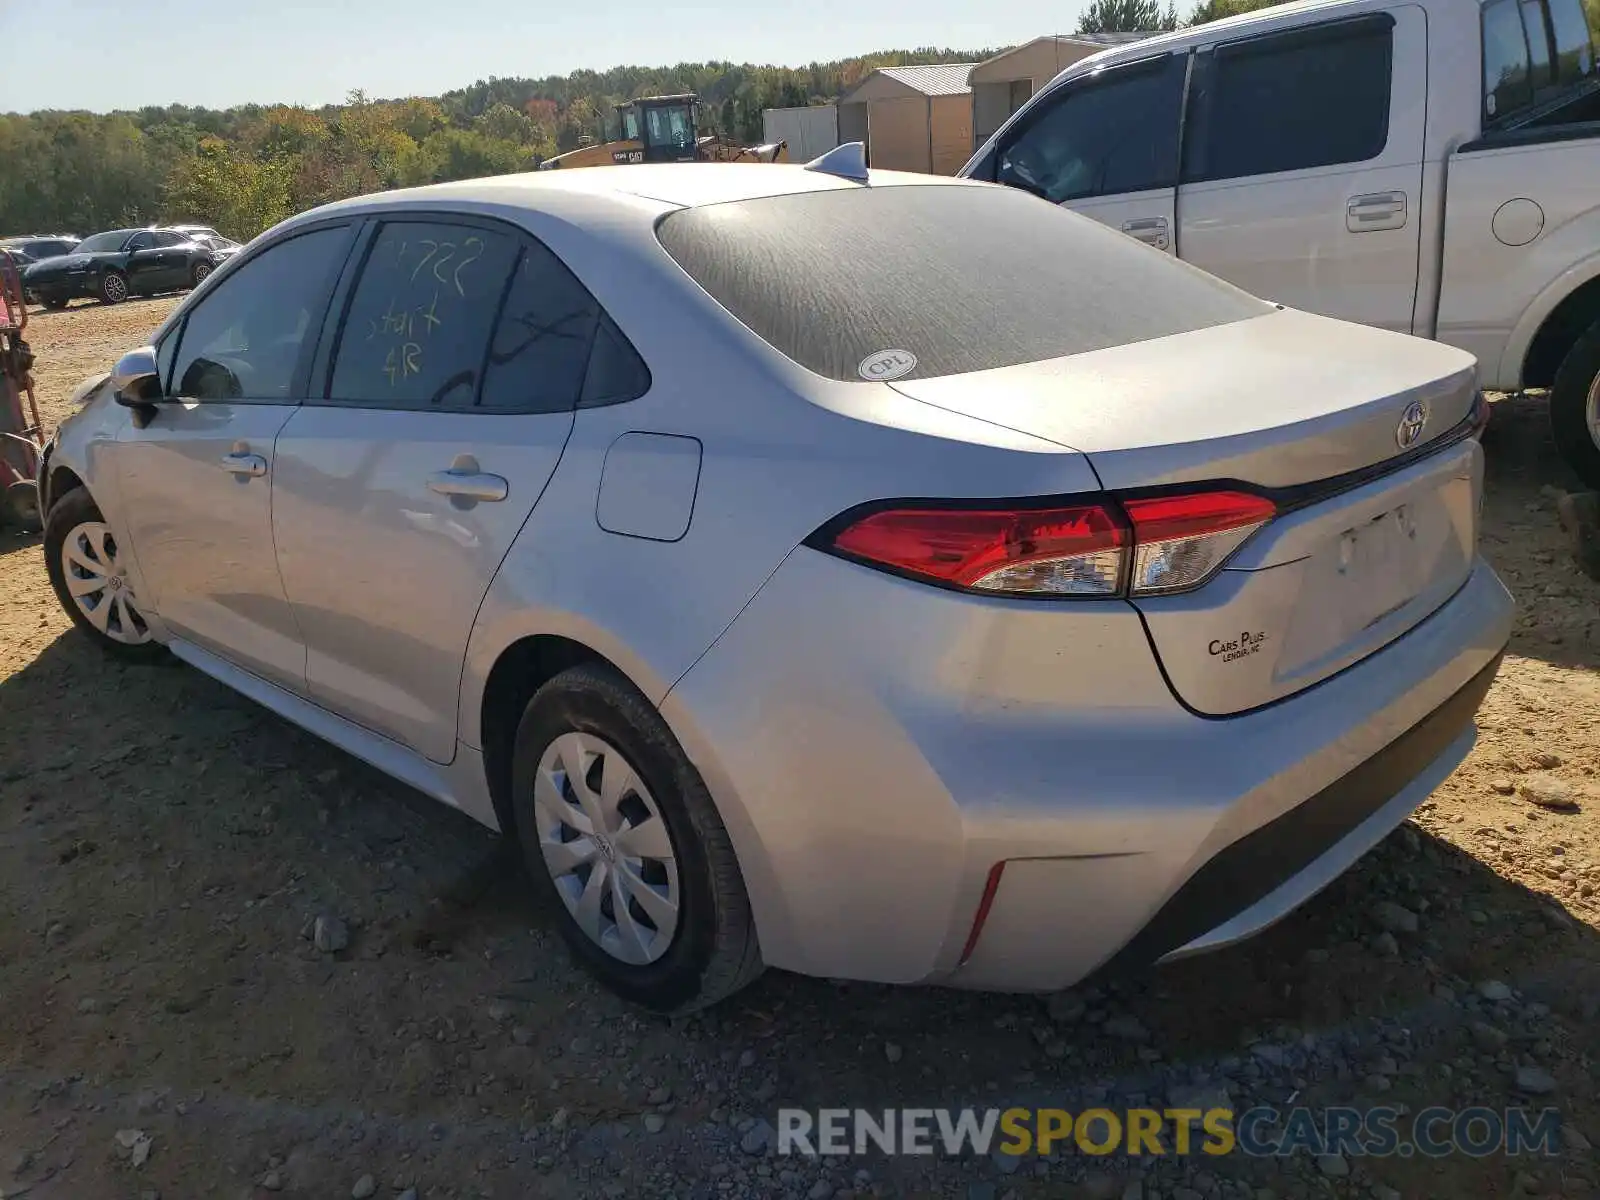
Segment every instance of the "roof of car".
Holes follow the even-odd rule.
[[[451,182],[354,198],[314,211],[325,214],[337,210],[380,208],[394,202],[469,201],[535,206],[542,195],[552,200],[580,195],[591,203],[609,197],[642,199],[673,207],[693,207],[805,192],[858,189],[864,187],[937,185],[952,186],[984,186],[955,178],[882,170],[872,170],[867,185],[819,171],[812,171],[799,164],[715,163],[679,163],[605,166],[534,172]]]

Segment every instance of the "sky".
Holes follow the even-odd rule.
[[[993,5],[964,0],[796,0],[767,6],[754,0],[323,0],[0,0],[0,45],[8,49],[0,75],[0,113],[53,108],[106,111],[176,103],[217,108],[249,102],[315,104],[339,102],[358,87],[374,98],[433,95],[493,76],[537,77],[587,68],[716,60],[792,65],[923,45],[969,48],[1015,44],[1046,33],[1071,31],[1085,0],[1013,0]]]

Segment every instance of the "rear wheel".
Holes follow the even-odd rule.
[[[107,304],[117,304],[127,299],[129,294],[128,284],[126,279],[120,272],[112,271],[106,273],[101,280],[99,291],[101,300]]]
[[[1562,456],[1590,489],[1600,490],[1600,322],[1596,322],[1574,345],[1560,365],[1550,395],[1550,417],[1553,437]]]
[[[543,686],[528,704],[516,734],[513,768],[513,820],[525,865],[538,889],[552,901],[564,939],[580,964],[621,997],[654,1011],[679,1014],[711,1005],[750,983],[762,970],[752,913],[730,840],[700,777],[653,706],[618,673],[601,665],[584,665],[562,672]]]
[[[59,600],[76,626],[107,653],[126,660],[147,661],[160,657],[165,651],[154,639],[127,578],[126,561],[108,524],[86,490],[80,488],[67,492],[51,509],[45,524],[44,548],[48,575]]]

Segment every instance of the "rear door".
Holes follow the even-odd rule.
[[[460,670],[473,621],[488,585],[556,467],[574,420],[600,316],[596,302],[549,249],[510,226],[457,215],[409,215],[373,225],[358,277],[345,283],[324,337],[319,392],[289,420],[278,441],[272,518],[283,581],[307,646],[307,679],[310,696],[336,712],[442,763],[454,757]]]
[[[1426,24],[1421,7],[1407,7],[1201,46],[1195,58],[1185,130],[1182,180],[1177,193],[1179,254],[1185,259],[1275,303],[1404,332],[1412,332],[1418,273],[1422,160],[1427,93]]]
[[[1172,253],[1180,120],[1187,54],[1169,54],[1113,67],[1072,82],[1043,100],[1024,121],[1019,121],[997,147],[992,160],[994,181],[1028,190],[1120,230],[1164,252]]]

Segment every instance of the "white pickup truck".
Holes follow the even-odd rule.
[[[1510,391],[1549,387],[1553,434],[1562,454],[1589,486],[1600,489],[1600,72],[1582,0],[1303,0],[1113,48],[1073,65],[1024,105],[982,146],[960,174],[1032,190],[1283,305],[1438,339],[1477,356],[1482,387]]]

